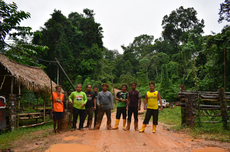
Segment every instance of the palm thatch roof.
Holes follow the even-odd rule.
[[[4,74],[5,75],[9,75],[14,77],[15,84],[19,85],[25,88],[26,89],[33,91],[33,92],[50,94],[51,92],[51,84],[50,79],[46,73],[45,73],[41,67],[29,66],[18,63],[1,54],[0,55],[0,75]],[[57,84],[52,81],[52,85],[53,91],[55,91],[55,87]]]

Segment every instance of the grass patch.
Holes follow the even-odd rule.
[[[158,118],[160,122],[170,125],[180,125],[181,123],[181,112],[180,107],[177,107],[173,108],[164,108],[163,111],[159,110],[159,116]]]
[[[222,123],[218,123],[214,124],[210,123],[202,123],[198,126],[197,124],[197,127],[190,127],[182,126],[181,123],[181,109],[180,107],[176,107],[172,109],[168,108],[164,108],[164,110],[163,111],[159,111],[159,121],[169,125],[174,125],[170,127],[171,130],[176,131],[182,131],[187,133],[194,138],[204,138],[210,140],[215,140],[227,142],[230,142],[230,124],[228,124],[229,129],[227,130],[224,129]],[[202,116],[201,120],[207,119],[209,118],[203,118]],[[213,118],[216,119],[218,118]]]
[[[23,140],[25,142],[29,140],[30,140],[42,137],[46,137],[49,133],[47,133],[45,132],[40,135],[36,135],[30,134],[33,132],[43,130],[48,132],[48,130],[53,128],[53,123],[52,122],[39,126],[28,128],[23,128],[17,129],[11,132],[2,133],[0,136],[0,145],[1,149],[6,149],[14,147],[16,145],[12,145],[15,141],[19,140]]]

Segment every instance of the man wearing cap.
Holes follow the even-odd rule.
[[[57,132],[60,133],[61,122],[61,119],[65,118],[64,117],[64,103],[63,105],[64,99],[64,94],[61,93],[62,87],[61,85],[58,85],[54,88],[56,88],[56,92],[53,92],[50,98],[51,102],[52,111],[53,115],[53,120],[54,124],[53,122],[54,131],[56,134],[56,123],[58,120],[58,123]]]
[[[99,108],[98,109],[98,118],[97,123],[95,129],[98,130],[100,129],[100,127],[104,113],[106,114],[107,118],[107,129],[110,130],[112,129],[111,124],[111,111],[113,108],[113,97],[111,93],[107,90],[108,88],[108,84],[102,84],[102,87],[103,91],[99,92],[97,96],[97,104]]]

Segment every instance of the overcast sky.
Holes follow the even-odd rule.
[[[198,19],[204,19],[205,22],[204,35],[211,34],[211,31],[216,32],[220,32],[223,27],[227,22],[220,24],[217,22],[220,5],[225,0],[112,0],[65,0],[13,0],[17,5],[19,10],[22,10],[30,13],[32,18],[23,21],[21,25],[25,26],[29,26],[36,30],[40,29],[44,24],[51,16],[49,15],[53,13],[54,9],[61,10],[64,15],[68,16],[69,13],[74,12],[83,13],[83,8],[88,8],[94,10],[96,22],[100,23],[103,28],[104,34],[103,42],[105,47],[112,50],[117,49],[120,53],[124,53],[121,47],[123,44],[126,46],[134,40],[134,37],[144,34],[153,35],[155,39],[161,36],[162,29],[161,24],[164,15],[170,14],[171,11],[176,9],[183,5],[185,8],[190,7],[194,7],[198,14]],[[5,2],[12,3],[12,0],[5,0]]]

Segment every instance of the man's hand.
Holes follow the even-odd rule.
[[[161,106],[160,110],[161,108],[161,112],[163,110],[163,106]]]
[[[93,109],[96,110],[96,106],[95,105]]]
[[[70,101],[71,104],[74,104],[72,103],[74,102]]]
[[[138,112],[140,109],[140,107],[138,107]]]
[[[144,106],[144,110],[147,110],[147,108],[148,107]]]
[[[81,106],[82,109],[85,105],[84,102]]]
[[[52,112],[54,112],[54,108],[52,108]]]

